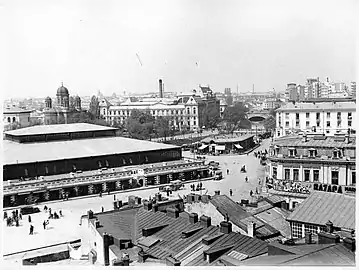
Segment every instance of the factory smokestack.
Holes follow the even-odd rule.
[[[163,98],[163,86],[162,79],[159,79],[159,97],[162,98]]]

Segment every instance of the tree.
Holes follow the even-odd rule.
[[[155,132],[159,137],[164,137],[166,141],[166,139],[169,135],[170,136],[171,131],[170,122],[172,119],[171,117],[167,116],[161,116],[163,117],[158,117],[155,121],[155,126],[154,124]]]
[[[234,106],[228,106],[225,110],[223,115],[223,119],[224,119],[227,125],[227,130],[229,130],[233,131],[236,127],[239,121],[242,120],[246,119],[246,113],[248,112],[248,108],[241,102],[237,102],[239,103],[235,103]]]
[[[132,110],[130,117],[127,120],[127,129],[129,133],[129,134],[132,138],[141,139],[146,139],[150,138],[154,131],[154,124],[155,120],[154,118],[149,111],[136,110]]]
[[[227,95],[225,98],[225,100],[228,106],[234,105],[233,104],[233,97],[230,93],[230,95]]]
[[[95,118],[99,119],[100,117],[100,111],[99,102],[97,97],[93,95],[91,99],[89,107],[89,111]]]
[[[86,123],[100,125],[104,126],[108,126],[108,125],[104,119],[100,118],[96,118],[91,112],[81,111],[79,112],[74,112],[70,114],[69,115],[67,121],[69,123]]]

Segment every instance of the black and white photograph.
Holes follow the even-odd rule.
[[[4,33],[2,107],[2,200],[0,246],[3,269],[27,266],[46,267],[177,267],[298,267],[356,267],[356,131],[359,121],[356,114],[356,90],[359,18],[359,1],[353,0],[23,0],[2,0],[0,4]]]

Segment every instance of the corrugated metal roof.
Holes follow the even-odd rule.
[[[48,125],[45,125],[33,126],[19,129],[6,132],[4,133],[7,134],[17,136],[42,135],[47,134],[65,133],[84,132],[93,131],[116,130],[118,129],[116,128],[85,123],[73,123],[71,124]]]
[[[170,145],[146,141],[120,137],[108,137],[106,138],[97,138],[76,140],[33,143],[28,143],[24,144],[6,140],[3,141],[4,152],[3,153],[3,161],[4,165],[27,163],[36,162],[57,160],[66,159],[70,159],[118,154],[130,153],[134,153],[142,151],[148,151],[178,148],[177,146]]]
[[[276,140],[273,144],[275,145],[288,147],[292,147],[296,148],[300,147],[311,148],[309,147],[318,148],[352,148],[356,146],[356,138],[355,136],[351,136],[348,144],[344,141],[337,141],[336,138],[338,137],[328,136],[323,140],[318,140],[313,138],[315,137],[309,137],[308,136],[307,141],[303,142],[302,137],[298,136],[294,137],[290,137],[283,139],[283,138]]]
[[[294,221],[298,222],[315,224],[324,226],[329,219],[333,223],[334,227],[350,229],[355,229],[355,197],[348,196],[341,194],[330,193],[324,192],[319,192],[313,191],[307,199],[302,202],[287,219],[289,221]]]
[[[285,198],[282,197],[277,195],[272,195],[265,198],[265,200],[269,202],[269,203],[273,205],[274,204],[275,204],[285,201]]]

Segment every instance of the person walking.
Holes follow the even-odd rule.
[[[229,169],[227,169],[227,175],[229,175]]]
[[[59,210],[60,217],[64,216],[62,214],[62,210]]]
[[[114,195],[114,201],[116,201],[116,195]]]
[[[230,196],[234,195],[233,194],[233,193],[232,189],[229,190]]]
[[[34,230],[34,226],[32,225],[30,225],[30,230],[29,235],[33,235]]]
[[[19,215],[20,220],[22,220],[22,214],[20,212]]]
[[[43,221],[43,227],[45,231],[46,228],[46,221]]]
[[[28,218],[28,222],[31,223],[32,222],[31,215],[29,215]]]
[[[245,180],[247,183],[248,181],[248,177],[246,175]]]
[[[101,210],[102,208],[102,212],[104,212],[104,207],[102,206]]]
[[[250,191],[250,197],[254,196],[253,195],[253,191],[251,189]]]

